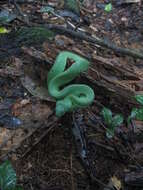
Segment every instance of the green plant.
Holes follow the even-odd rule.
[[[17,181],[16,177],[16,173],[11,164],[8,160],[6,161],[2,164],[0,166],[0,190],[22,190],[22,188],[16,185]]]
[[[118,114],[113,117],[112,115],[112,111],[109,109],[105,107],[104,107],[101,112],[102,115],[105,123],[107,126],[106,135],[108,138],[112,138],[113,137],[115,132],[115,128],[119,126],[123,123],[123,116],[120,114]]]
[[[4,34],[9,32],[5,27],[1,27],[0,25],[0,34]]]
[[[129,117],[128,118],[128,125],[130,123],[131,119],[135,119],[143,121],[143,99],[143,95],[136,95],[135,98],[138,103],[142,106],[141,108],[133,108]]]
[[[110,3],[109,3],[105,6],[104,10],[107,12],[111,12],[112,8],[112,4]]]
[[[42,42],[46,40],[53,40],[53,39],[55,35],[52,31],[47,29],[43,27],[38,26],[34,26],[32,27],[22,27],[12,35],[16,36],[15,37],[15,41],[21,44],[21,45],[25,45],[25,44],[29,45],[30,43],[30,46],[33,42],[34,44],[37,43]]]

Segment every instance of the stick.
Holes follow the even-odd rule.
[[[59,25],[58,25],[48,24],[50,25],[45,25],[46,28],[53,30],[61,34],[72,36],[72,37],[77,38],[81,40],[84,40],[88,42],[94,43],[94,44],[102,46],[110,49],[117,53],[119,53],[123,55],[127,55],[132,57],[135,58],[143,59],[143,53],[141,53],[135,50],[126,48],[119,47],[112,43],[108,41],[95,37],[89,36],[86,34],[85,33],[72,30]]]

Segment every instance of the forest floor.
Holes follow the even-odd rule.
[[[106,13],[105,6],[110,2],[102,0],[93,1],[91,0],[86,0],[79,6],[80,14],[73,10],[71,11],[64,3],[64,1],[53,0],[45,1],[28,0],[6,1],[2,0],[0,3],[0,24],[4,13],[8,19],[1,24],[10,32],[6,34],[0,34],[0,159],[1,163],[5,160],[10,160],[16,172],[19,184],[26,190],[110,190],[143,190],[143,122],[135,120],[128,126],[126,122],[132,108],[139,106],[134,99],[134,95],[138,94],[142,94],[143,90],[143,7],[142,1],[129,3],[119,0],[110,1],[113,9]],[[68,50],[76,53],[88,59],[91,64],[88,73],[81,74],[74,82],[77,83],[85,83],[89,85],[94,89],[95,95],[95,100],[93,104],[85,109],[66,114],[60,118],[55,117],[55,101],[48,95],[46,82],[47,74],[58,54],[58,53],[64,50]],[[121,113],[124,117],[124,122],[115,132],[115,136],[110,139],[106,137],[106,132],[107,128],[101,116],[101,111],[104,106],[112,110],[113,114]],[[132,49],[131,53],[128,53],[127,49]],[[43,8],[48,8],[46,13]]]

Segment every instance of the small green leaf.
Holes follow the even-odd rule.
[[[15,188],[16,184],[16,174],[10,162],[8,161],[4,162],[1,166],[0,164],[0,189],[5,190],[13,190]]]
[[[110,139],[113,137],[114,137],[115,130],[114,129],[110,129],[110,128],[106,130],[106,137]]]
[[[110,126],[112,122],[112,114],[111,110],[105,107],[104,107],[101,112],[102,115],[104,119],[106,125]]]
[[[142,105],[143,105],[143,95],[136,95],[135,97],[136,101]]]
[[[109,3],[105,6],[104,10],[107,12],[110,12],[112,9],[112,5],[113,4]]]
[[[0,34],[8,33],[9,31],[4,27],[0,27]]]
[[[118,114],[114,116],[112,120],[112,126],[113,128],[119,126],[123,123],[123,119],[124,120],[122,115],[120,114]]]

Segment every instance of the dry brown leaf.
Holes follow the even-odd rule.
[[[120,190],[122,186],[121,183],[121,181],[115,176],[114,175],[111,179],[114,187],[118,190]]]

